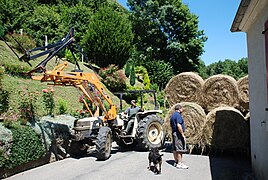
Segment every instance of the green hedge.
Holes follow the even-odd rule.
[[[1,164],[3,168],[13,168],[24,163],[31,162],[29,161],[35,160],[45,155],[45,149],[43,145],[42,144],[41,138],[37,134],[31,127],[27,126],[22,126],[18,124],[12,124],[10,129],[12,132],[12,138],[13,136],[11,152],[9,157],[3,157],[2,154],[4,153],[0,153],[0,166]]]

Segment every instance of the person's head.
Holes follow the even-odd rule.
[[[136,101],[135,100],[131,100],[131,106],[135,106],[134,107],[136,106]]]
[[[175,111],[177,111],[182,112],[183,110],[182,106],[180,104],[176,104],[178,105],[175,105]]]

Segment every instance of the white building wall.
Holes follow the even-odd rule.
[[[251,25],[247,32],[248,56],[249,83],[250,113],[250,122],[251,144],[251,154],[252,166],[254,174],[256,175],[258,179],[263,180],[268,179],[268,111],[265,111],[265,108],[268,108],[266,85],[266,70],[265,47],[265,36],[261,33],[264,29],[264,24],[266,20],[268,20],[268,5],[266,5],[267,8],[264,8],[258,16],[255,22]]]

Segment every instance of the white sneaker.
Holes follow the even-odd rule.
[[[176,168],[181,169],[186,169],[190,168],[182,163],[178,163],[180,164],[177,164]]]

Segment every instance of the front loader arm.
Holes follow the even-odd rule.
[[[100,109],[104,114],[103,121],[112,120],[116,120],[116,108],[111,99],[106,92],[104,87],[99,80],[96,73],[88,73],[82,72],[76,59],[74,55],[74,45],[80,52],[87,59],[85,55],[77,44],[75,44],[74,34],[74,30],[75,29],[71,28],[68,34],[61,40],[53,44],[50,44],[46,46],[39,47],[29,50],[24,50],[25,52],[23,56],[19,57],[8,44],[5,40],[6,43],[16,55],[19,59],[26,62],[30,64],[29,61],[35,59],[44,55],[48,54],[48,56],[43,60],[32,70],[27,74],[34,80],[38,80],[42,82],[49,82],[53,85],[60,86],[73,86],[79,89],[89,101],[90,104],[94,104],[98,109],[93,113],[90,109],[88,104],[83,98],[83,102],[91,116],[99,116],[98,113]],[[65,72],[64,70],[67,66],[67,62],[58,65],[52,70],[46,70],[46,66],[48,62],[62,50],[68,48],[71,52],[75,60],[77,66],[80,72]],[[105,108],[103,101],[106,101],[109,105],[109,109]],[[35,51],[39,51],[41,50],[45,50],[34,55],[29,55]],[[33,73],[42,73],[42,76],[34,76]],[[14,40],[23,48],[15,39]],[[92,69],[93,69],[90,63],[89,64]]]
[[[41,76],[32,76],[32,79],[36,80],[40,80],[42,82],[52,82],[52,85],[63,86],[73,86],[79,89],[92,104],[101,109],[104,113],[104,121],[109,120],[115,120],[116,118],[116,108],[112,101],[110,97],[106,92],[105,88],[104,87],[99,80],[99,79],[95,73],[75,72],[67,72],[67,73],[63,71],[66,66],[67,68],[67,62],[57,66],[51,71],[45,71],[45,73]],[[109,105],[110,106],[108,110],[106,109],[104,105],[103,100],[105,100]],[[89,110],[88,105],[86,105],[87,109],[93,117],[93,113]]]

